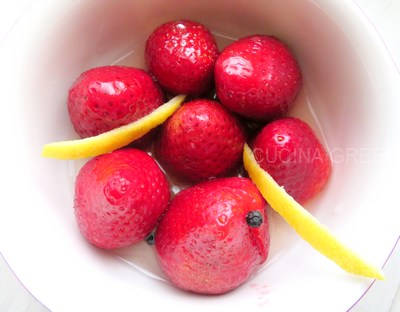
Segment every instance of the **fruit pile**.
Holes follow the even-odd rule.
[[[302,85],[301,71],[298,63],[286,45],[277,38],[266,35],[254,35],[239,39],[220,51],[211,32],[202,24],[186,20],[168,22],[158,27],[148,38],[145,47],[146,70],[124,66],[105,66],[90,69],[82,73],[69,90],[68,110],[71,121],[81,140],[61,142],[45,146],[43,156],[69,159],[93,156],[81,169],[76,179],[74,206],[76,219],[81,233],[92,244],[105,249],[126,247],[144,240],[150,233],[154,233],[155,250],[161,267],[166,276],[174,285],[189,291],[206,294],[222,294],[239,286],[256,273],[268,257],[270,237],[265,198],[243,169],[243,149],[250,145],[257,163],[296,201],[303,204],[320,192],[326,183],[331,172],[331,164],[327,153],[310,127],[299,119],[286,117]],[[186,187],[175,195],[171,190],[174,181],[183,181]]]

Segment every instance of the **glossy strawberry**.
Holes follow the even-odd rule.
[[[178,175],[193,181],[200,181],[215,177],[219,177],[227,174],[238,165],[241,160],[243,147],[245,142],[245,135],[238,121],[231,113],[221,106],[218,102],[206,99],[196,99],[185,104],[181,107],[162,125],[156,146],[156,155],[160,160],[169,170]]]
[[[212,87],[214,65],[219,53],[217,45],[213,36],[205,26],[197,22],[182,20],[168,22],[160,26],[151,34],[147,40],[145,50],[145,59],[149,70],[159,82],[169,93],[174,94],[201,95]]]
[[[96,135],[129,123],[147,115],[160,105],[164,103],[164,96],[160,88],[149,74],[144,70],[131,67],[121,66],[104,66],[90,69],[82,73],[69,89],[68,106],[69,115],[75,129],[82,138]]]
[[[300,68],[294,56],[285,44],[275,37],[263,35],[255,35],[240,39],[226,47],[221,53],[215,65],[215,75],[216,93],[222,104],[231,110],[248,118],[260,120],[270,120],[274,118],[283,116],[291,107],[302,85],[302,78]]]
[[[165,176],[153,159],[147,153],[134,149],[123,149],[99,156],[88,161],[81,169],[76,179],[74,207],[77,223],[82,234],[89,242],[99,247],[107,249],[124,247],[142,240],[153,230],[160,216],[167,206],[170,198],[169,186]]]
[[[303,121],[297,118],[283,118],[270,123],[264,127],[254,140],[252,146],[255,157],[260,166],[270,174],[276,181],[280,185],[284,187],[286,191],[300,203],[305,203],[321,191],[326,184],[331,172],[331,162],[327,152],[309,125]]]
[[[183,289],[202,294],[221,294],[229,291],[237,287],[253,276],[267,259],[270,239],[268,221],[266,211],[266,203],[252,182],[246,178],[233,177],[216,179],[198,184],[182,191],[172,200],[165,214],[156,229],[155,242],[156,251],[162,270],[170,281],[175,285]]]

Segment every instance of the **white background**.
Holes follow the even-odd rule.
[[[387,277],[387,281],[372,287],[367,294],[352,310],[356,312],[396,312],[400,311],[400,246],[397,246],[385,267],[384,271]],[[400,0],[356,0],[356,1],[372,22],[383,39],[398,68],[400,68]],[[37,312],[49,311],[31,295],[23,286],[13,274],[3,257],[0,257],[0,311],[9,312],[18,312],[22,311]],[[0,0],[0,44],[7,35],[10,28],[17,20],[23,10],[33,1],[31,0],[18,0],[12,1]]]

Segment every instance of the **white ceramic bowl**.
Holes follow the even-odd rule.
[[[72,207],[74,177],[81,163],[43,159],[40,155],[42,145],[51,141],[77,138],[69,121],[66,108],[66,91],[79,73],[91,67],[117,63],[143,67],[143,48],[145,39],[156,26],[165,21],[175,19],[192,19],[204,23],[218,36],[221,47],[234,38],[256,33],[274,34],[289,44],[298,58],[304,73],[304,88],[291,114],[302,117],[315,128],[331,153],[334,169],[330,182],[322,194],[307,206],[316,216],[352,247],[379,266],[383,266],[399,235],[399,211],[395,209],[396,179],[399,175],[399,107],[399,76],[383,44],[373,28],[352,1],[324,0],[236,0],[204,1],[86,0],[68,1],[38,0],[21,18],[0,48],[2,103],[6,109],[1,122],[2,152],[1,172],[3,179],[0,224],[0,251],[24,285],[45,305],[54,311],[133,311],[139,306],[153,308],[174,307],[174,311],[217,311],[243,308],[247,311],[344,311],[350,308],[371,284],[371,280],[347,274],[295,236],[292,230],[275,215],[271,214],[272,232],[272,251],[267,264],[257,276],[236,290],[222,296],[199,296],[182,292],[164,281],[148,247],[143,245],[116,253],[100,251],[86,243],[80,235],[75,224]]]

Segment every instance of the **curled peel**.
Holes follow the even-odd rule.
[[[185,99],[186,95],[178,95],[159,107],[149,114],[133,122],[101,134],[95,136],[82,139],[50,143],[43,146],[42,152],[42,156],[51,158],[72,160],[73,159],[92,157],[107,153],[127,145],[133,141],[140,138],[154,128],[160,125],[178,109]]]
[[[385,278],[382,270],[369,263],[340,241],[326,226],[321,223],[289,195],[286,192],[282,187],[280,187],[268,173],[260,167],[255,158],[253,153],[247,144],[244,146],[243,158],[244,166],[250,177],[257,187],[262,195],[274,210],[283,217],[288,224],[306,241],[316,250],[334,262],[347,272],[361,276],[383,280]]]

